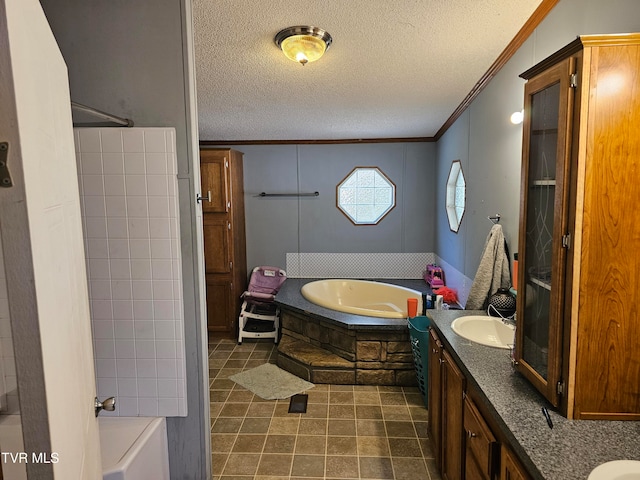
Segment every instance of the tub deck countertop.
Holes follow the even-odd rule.
[[[360,330],[364,329],[398,331],[407,329],[407,318],[397,319],[382,318],[358,315],[340,312],[316,305],[310,302],[303,297],[300,291],[303,285],[310,282],[320,280],[316,278],[287,278],[276,296],[275,300],[281,307],[309,315],[322,320],[344,326],[349,329]],[[432,293],[429,286],[423,279],[361,279],[397,285],[415,290],[421,293]]]
[[[550,404],[512,366],[506,350],[476,344],[457,335],[451,328],[451,323],[456,317],[485,313],[480,311],[439,311],[429,310],[428,314],[446,349],[457,359],[468,381],[476,386],[481,393],[487,410],[494,418],[535,480],[586,480],[590,472],[598,465],[608,461],[624,459],[640,460],[640,421],[569,420],[554,411]],[[553,423],[552,430],[548,425],[541,411],[541,407],[547,407]]]

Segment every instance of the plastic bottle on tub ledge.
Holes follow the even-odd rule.
[[[431,294],[426,294],[426,309],[429,310],[429,309],[442,310],[443,308],[443,295]]]

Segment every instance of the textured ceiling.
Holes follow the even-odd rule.
[[[436,133],[517,33],[541,2],[536,0],[317,0],[194,0],[194,21],[200,140],[308,140],[431,137]],[[328,30],[334,42],[323,58],[304,67],[287,59],[273,42],[274,35],[283,28],[296,25],[313,25]]]

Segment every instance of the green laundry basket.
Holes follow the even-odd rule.
[[[429,333],[428,329],[430,324],[430,319],[426,316],[419,316],[408,319],[408,323],[410,336],[410,340],[419,390],[420,390],[425,406],[428,408],[428,353]]]

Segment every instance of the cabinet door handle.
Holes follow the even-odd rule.
[[[204,197],[199,194],[197,196],[197,202],[199,203],[206,199],[210,204],[212,201],[212,195],[210,190],[209,190],[206,197]]]
[[[232,223],[228,222],[228,230],[231,230],[231,224]]]
[[[467,437],[470,439],[477,437],[477,436],[478,435],[470,430],[468,430],[467,433]]]

